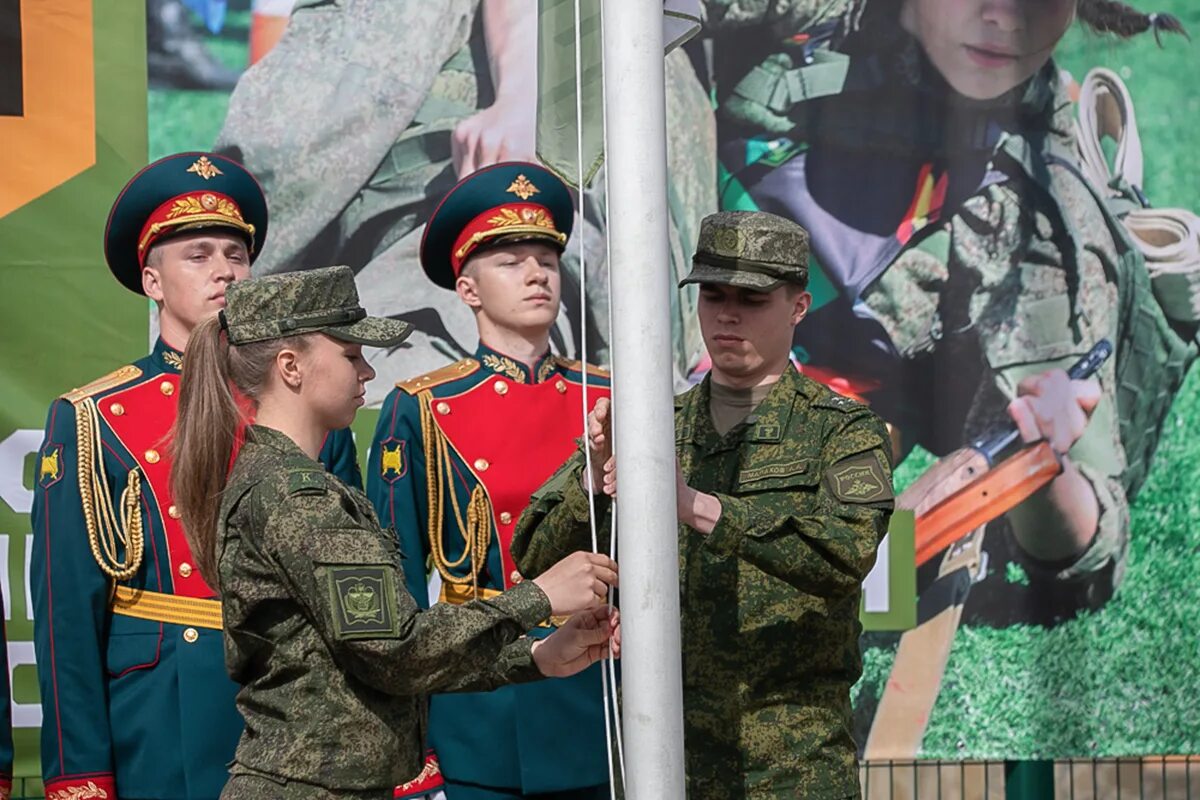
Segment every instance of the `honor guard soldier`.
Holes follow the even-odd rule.
[[[537,164],[510,161],[480,170],[455,185],[432,215],[420,247],[421,264],[433,283],[455,292],[474,313],[481,339],[475,356],[396,385],[383,404],[369,459],[367,489],[384,526],[396,529],[410,592],[424,604],[429,596],[427,563],[431,562],[440,584],[436,600],[455,604],[492,597],[524,580],[508,552],[513,530],[533,491],[574,451],[583,427],[585,379],[588,405],[609,394],[607,374],[551,354],[548,341],[560,307],[560,257],[571,231],[574,212],[571,196],[560,180]],[[572,678],[501,688],[491,692],[434,696],[431,701],[429,741],[440,762],[448,800],[503,800],[533,795],[549,798],[597,798],[609,796],[602,686],[598,665]],[[560,746],[568,737],[577,737],[569,750]],[[554,629],[545,626],[531,635],[544,636]]]
[[[168,484],[172,458],[168,436],[174,422],[184,346],[194,326],[223,307],[227,285],[249,276],[250,264],[262,248],[267,228],[267,202],[255,178],[237,163],[212,154],[184,153],[158,160],[130,179],[111,209],[105,235],[105,256],[112,273],[124,286],[157,302],[162,332],[150,355],[63,395],[51,405],[39,458],[32,516],[33,538],[31,565],[35,642],[43,715],[41,750],[47,800],[83,798],[217,798],[243,725],[234,705],[236,686],[225,673],[221,629],[221,607],[191,555]],[[327,439],[321,456],[349,483],[359,478],[348,430]]]

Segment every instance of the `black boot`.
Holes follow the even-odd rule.
[[[153,88],[231,91],[238,79],[239,73],[222,65],[207,48],[199,32],[192,26],[187,9],[179,0],[146,0],[147,16],[147,41],[149,85]]]

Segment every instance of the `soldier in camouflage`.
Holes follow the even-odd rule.
[[[873,564],[893,508],[891,452],[884,424],[867,408],[798,373],[788,360],[793,328],[807,313],[808,235],[799,225],[764,212],[724,212],[704,218],[689,280],[700,285],[699,323],[714,366],[703,382],[677,398],[675,411],[686,765],[691,800],[797,798],[836,800],[859,797],[849,690],[862,672],[858,646],[860,585]],[[599,512],[616,493],[616,471],[609,447],[607,400],[600,400],[588,423],[594,473],[585,477],[583,454],[575,455],[535,495],[514,536],[511,550],[523,574],[536,574],[589,540],[589,487],[597,487]]]
[[[1170,15],[1145,15],[1117,2],[1066,0],[1002,5],[979,1],[913,0],[894,2],[791,0],[773,14],[758,0],[717,0],[712,5],[723,208],[762,208],[797,221],[813,233],[814,323],[798,329],[795,349],[805,371],[832,373],[858,391],[897,431],[903,453],[918,444],[939,457],[1016,421],[1025,442],[1043,438],[1065,456],[1063,472],[1050,486],[995,522],[987,541],[993,578],[974,590],[966,613],[998,622],[1053,622],[1107,602],[1123,575],[1128,547],[1130,502],[1144,481],[1168,407],[1196,353],[1195,324],[1171,323],[1156,302],[1143,261],[1099,187],[1091,186],[1080,173],[1069,89],[1050,55],[1074,18],[1097,31],[1129,36],[1151,29],[1181,30]],[[1069,381],[1064,370],[1103,337],[1117,343],[1117,355],[1093,380]],[[1029,579],[1027,589],[1006,580],[1008,561],[1020,565]],[[772,37],[780,43],[770,54],[743,44]],[[1125,209],[1133,207],[1140,190],[1126,186]]]
[[[326,427],[348,425],[363,400],[364,384],[374,373],[361,357],[361,345],[395,346],[409,334],[404,322],[368,317],[360,305],[350,268],[334,267],[249,280],[229,290],[225,309],[194,332],[182,381],[174,481],[182,514],[203,574],[217,576],[223,602],[226,666],[241,686],[237,705],[247,723],[223,798],[392,798],[394,788],[421,771],[427,692],[488,689],[507,683],[575,673],[603,656],[617,621],[602,607],[608,584],[615,584],[615,564],[602,555],[577,553],[541,577],[486,600],[422,611],[406,590],[394,533],[381,529],[367,496],[325,473],[313,457]],[[228,380],[257,403],[257,414],[228,478],[206,465],[226,463],[233,444],[218,406],[231,401]],[[536,644],[523,634],[553,614],[576,614],[564,627]]]

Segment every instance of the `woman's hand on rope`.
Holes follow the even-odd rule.
[[[618,611],[606,605],[573,615],[562,627],[546,638],[533,643],[533,658],[542,674],[551,677],[566,677],[577,673],[607,656],[610,650],[615,658],[620,656],[620,620]]]
[[[595,493],[601,491],[612,499],[616,496],[616,464],[612,448],[611,419],[611,402],[609,398],[603,397],[598,399],[587,419],[587,444],[589,451],[591,471],[583,476],[583,487],[585,492]]]
[[[554,616],[566,616],[602,605],[606,602],[609,587],[618,585],[617,563],[604,554],[582,551],[578,551],[561,560],[541,575],[533,580],[549,598]]]

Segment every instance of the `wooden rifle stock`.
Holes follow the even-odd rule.
[[[916,565],[923,565],[949,546],[979,526],[984,525],[1015,507],[1052,481],[1063,469],[1058,455],[1043,441],[1022,450],[934,505],[915,520]]]
[[[916,564],[921,566],[956,541],[1015,507],[1053,480],[1062,470],[1060,459],[1044,441],[1028,446],[994,467],[995,459],[1019,438],[1015,429],[984,438],[942,458],[915,481],[897,500],[897,507],[915,511]],[[1074,380],[1084,379],[1094,374],[1113,351],[1111,343],[1103,338],[1082,358],[1068,369],[1068,376]]]

